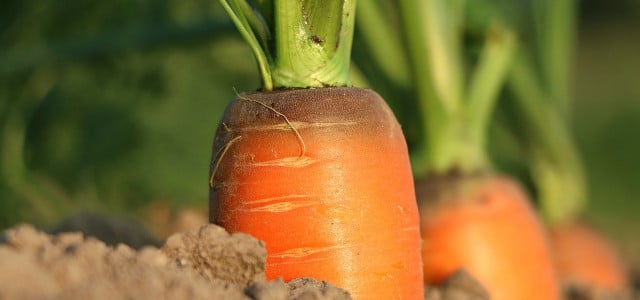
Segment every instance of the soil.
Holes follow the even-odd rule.
[[[441,286],[427,286],[425,290],[425,300],[489,300],[490,296],[483,286],[479,283],[471,276],[465,270],[461,269],[448,278]]]
[[[579,285],[570,284],[566,284],[563,291],[565,296],[565,300],[635,300],[640,299],[640,295],[635,292],[637,288],[632,287],[627,291],[616,293],[612,292]]]
[[[266,252],[263,242],[245,234],[229,234],[222,228],[211,224],[186,226],[193,229],[172,235],[162,242],[149,233],[142,225],[130,219],[110,216],[82,213],[68,219],[48,233],[42,232],[27,224],[15,226],[0,235],[0,299],[247,299],[277,300],[282,299],[351,299],[348,292],[329,283],[308,278],[300,278],[286,283],[281,280],[266,281],[264,273]],[[426,286],[425,291],[425,300],[483,300],[490,299],[485,289],[464,270],[460,270],[438,286]],[[640,299],[637,293],[618,297],[578,287],[567,287],[565,295],[568,300],[597,300]],[[634,291],[640,290],[640,274],[635,274]]]
[[[62,233],[51,235],[37,230],[29,225],[19,225],[5,232],[5,244],[0,245],[0,299],[232,299],[261,299],[268,300],[291,299],[350,299],[349,293],[326,282],[321,282],[308,278],[302,278],[286,283],[280,280],[266,281],[264,275],[266,251],[263,243],[248,235],[242,234],[228,234],[223,228],[213,225],[204,225],[200,228],[171,236],[161,248],[146,246],[136,250],[124,244],[110,246],[93,237],[86,237],[81,233]]]

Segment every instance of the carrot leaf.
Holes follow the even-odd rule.
[[[442,173],[454,170],[466,173],[474,172],[488,168],[485,139],[489,118],[504,82],[515,42],[515,36],[506,27],[496,25],[487,30],[485,44],[478,62],[472,70],[468,70],[464,34],[465,0],[405,0],[400,3],[405,27],[412,64],[414,84],[422,115],[420,121],[424,131],[424,137],[420,143],[412,149],[412,161],[416,175],[421,177],[425,173]]]
[[[541,0],[532,2],[536,28],[538,58],[541,65],[541,72],[544,86],[548,87],[551,104],[556,106],[566,118],[569,112],[571,95],[570,91],[571,67],[571,57],[574,43],[576,11],[576,0]]]
[[[263,83],[264,90],[273,90],[273,81],[271,71],[271,61],[267,45],[267,41],[269,37],[268,28],[259,14],[244,0],[220,0],[221,4],[242,36],[251,48],[257,61]]]
[[[263,79],[263,88],[268,91],[277,88],[339,86],[349,85],[349,67],[355,15],[355,0],[260,0],[250,3],[246,0],[220,0],[227,13],[254,53]]]
[[[402,38],[394,29],[392,23],[396,20],[392,20],[388,10],[396,9],[387,2],[373,0],[367,1],[359,1],[357,4],[358,13],[356,19],[358,33],[366,46],[366,50],[371,51],[372,61],[367,61],[368,64],[377,64],[382,73],[384,73],[386,79],[394,82],[395,84],[407,88],[410,84],[410,79],[409,62],[406,56],[405,49],[402,48],[405,41]]]
[[[495,24],[489,28],[478,64],[471,75],[468,92],[466,110],[469,134],[469,139],[475,139],[477,147],[486,148],[485,141],[491,113],[498,97],[502,86],[505,81],[515,50],[515,36],[509,29],[499,24]],[[478,160],[483,161],[485,157],[479,157]]]
[[[586,203],[586,179],[578,151],[575,146],[567,123],[558,106],[548,104],[548,94],[530,62],[530,57],[521,52],[517,56],[509,77],[508,84],[514,95],[513,103],[520,120],[524,123],[527,130],[524,134],[534,142],[529,147],[529,153],[532,177],[536,185],[543,214],[550,223],[557,222],[580,216]]]

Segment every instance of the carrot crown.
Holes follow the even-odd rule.
[[[246,0],[220,0],[227,13],[251,48],[257,61],[261,75],[264,90],[270,91],[276,88],[342,86],[349,85],[349,67],[355,15],[355,0],[269,0],[255,1],[258,5],[252,5]]]
[[[473,69],[467,69],[464,58],[463,31],[464,1],[426,0],[406,0],[400,2],[402,18],[407,37],[408,51],[412,63],[411,67],[421,114],[423,137],[412,153],[412,163],[417,174],[447,172],[453,170],[468,173],[488,168],[488,159],[486,153],[486,134],[492,111],[502,86],[515,49],[515,36],[512,31],[497,20],[488,27],[485,36],[484,43]]]

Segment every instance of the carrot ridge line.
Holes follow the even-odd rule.
[[[257,167],[284,167],[299,168],[304,167],[310,165],[319,161],[318,159],[315,159],[308,156],[298,156],[294,157],[287,157],[265,161],[259,162],[249,163],[245,165]]]
[[[269,197],[260,199],[252,200],[248,200],[243,203],[245,205],[258,204],[270,202],[280,200],[287,199],[308,198],[310,197],[310,195],[304,194],[291,194],[289,195],[277,196],[273,197]]]
[[[317,205],[317,201],[309,200],[305,201],[288,201],[257,206],[247,208],[238,209],[245,212],[262,212],[279,213],[291,211],[300,208],[312,206]]]
[[[271,263],[267,262],[266,264],[267,268],[269,266],[277,266],[288,265],[304,263],[309,263],[321,261],[330,259],[327,257],[317,257],[315,258],[307,258],[302,261],[298,260],[284,261],[280,261],[276,263]],[[269,255],[267,256],[270,257],[275,258]],[[278,257],[276,258],[281,258],[282,257]]]
[[[348,248],[351,246],[343,245],[331,245],[333,246],[319,247],[304,247],[292,248],[287,250],[274,253],[268,255],[268,257],[281,258],[300,258],[311,255],[324,252],[342,249]]]
[[[295,209],[315,205],[319,203],[315,200],[310,200],[313,196],[306,194],[291,194],[289,195],[278,196],[246,201],[242,203],[242,206],[239,210],[246,212],[270,212],[277,213],[290,211]]]

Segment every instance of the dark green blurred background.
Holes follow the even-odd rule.
[[[636,264],[640,262],[640,95],[640,1],[585,1],[581,17],[576,61],[575,104],[575,131],[586,166],[589,179],[590,203],[588,211],[588,218],[622,245],[625,254],[635,260]]]
[[[36,1],[4,0],[0,5],[0,230],[22,221],[47,227],[78,211],[97,211],[143,218],[150,203],[163,202],[173,208],[192,207],[206,210],[208,193],[207,178],[212,137],[222,110],[236,92],[258,88],[259,81],[253,57],[215,1],[193,0],[116,0],[112,1],[48,0]],[[581,4],[575,78],[574,128],[586,165],[590,182],[590,202],[587,218],[618,242],[627,255],[639,259],[640,231],[640,71],[640,1],[584,0]]]

